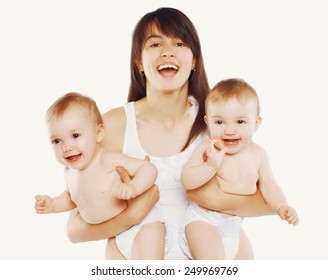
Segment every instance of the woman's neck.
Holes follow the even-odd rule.
[[[144,103],[143,117],[152,122],[163,125],[168,128],[173,126],[187,115],[190,105],[188,99],[188,92],[185,90],[181,91],[169,92],[148,91]]]

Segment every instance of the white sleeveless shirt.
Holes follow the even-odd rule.
[[[169,238],[172,242],[172,246],[165,255],[165,259],[189,259],[182,251],[179,245],[178,236],[181,220],[184,215],[189,203],[187,198],[185,189],[181,183],[181,172],[183,167],[191,156],[192,153],[197,145],[204,139],[204,135],[199,135],[188,147],[185,151],[169,157],[156,157],[149,155],[151,162],[158,168],[158,176],[156,182],[160,192],[160,199],[156,206],[158,209],[161,216],[168,227]],[[126,116],[126,127],[123,148],[123,153],[129,156],[139,158],[144,158],[147,154],[142,147],[138,137],[136,117],[135,113],[134,102],[130,102],[124,105]],[[191,114],[195,117],[198,108],[196,100],[192,97],[188,98],[192,106],[189,112]]]

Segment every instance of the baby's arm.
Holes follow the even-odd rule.
[[[286,221],[290,224],[294,226],[295,226],[298,224],[299,220],[297,213],[294,208],[293,208],[289,206],[283,206],[278,209],[278,214],[281,218],[282,219]]]
[[[279,185],[277,183],[271,170],[269,160],[266,152],[262,149],[261,165],[260,165],[258,186],[265,200],[272,209],[276,213],[283,219],[287,221],[291,224],[295,225],[298,223],[298,219],[296,211],[292,207],[288,206],[287,201],[283,192]]]
[[[40,214],[57,213],[62,212],[69,211],[77,207],[76,206],[75,204],[71,199],[69,192],[65,191],[63,193],[56,197],[51,197],[47,195],[36,195],[35,198],[35,207],[36,213]]]
[[[181,174],[181,179],[182,183],[187,190],[192,190],[197,188],[203,185],[211,179],[216,173],[220,167],[226,150],[217,151],[214,147],[214,141],[207,139],[202,142],[195,150],[187,163],[184,167]]]
[[[113,190],[114,196],[120,199],[124,199],[128,200],[137,196],[143,193],[154,185],[157,177],[157,168],[147,160],[143,160],[126,156],[122,154],[120,161],[119,166],[123,166],[125,168],[129,175],[133,177],[129,183],[125,183],[119,182],[119,185],[114,186]]]

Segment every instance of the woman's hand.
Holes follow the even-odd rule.
[[[134,220],[134,224],[138,224],[139,223],[146,217],[149,212],[159,200],[159,192],[158,188],[155,184],[154,186],[142,194],[132,199],[127,201],[128,205],[127,209],[123,212],[128,212]],[[129,183],[131,180],[130,176],[124,168],[119,166],[116,170],[120,176],[122,181],[125,183]],[[149,161],[149,155],[144,158]]]
[[[267,205],[262,196],[259,190],[253,195],[241,195],[229,194],[222,191],[218,186],[214,177],[207,183],[201,187],[187,192],[188,199],[203,207],[208,209],[225,213],[233,215],[237,215],[247,217],[269,215],[274,214],[272,209]]]

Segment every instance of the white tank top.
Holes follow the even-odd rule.
[[[169,227],[168,231],[169,237],[173,243],[171,248],[165,255],[165,259],[188,259],[181,250],[178,241],[178,235],[180,226],[180,222],[189,204],[186,195],[185,189],[181,183],[181,170],[191,155],[195,147],[205,138],[202,134],[193,141],[185,151],[169,157],[155,157],[150,154],[150,161],[158,168],[158,175],[156,183],[160,191],[160,199],[157,205],[157,207],[163,219]],[[134,102],[130,102],[124,105],[126,116],[126,127],[123,148],[123,153],[129,156],[139,158],[144,158],[147,154],[142,147],[138,136],[135,112]],[[192,98],[188,98],[192,105],[189,112],[195,117],[197,110],[197,102]]]

